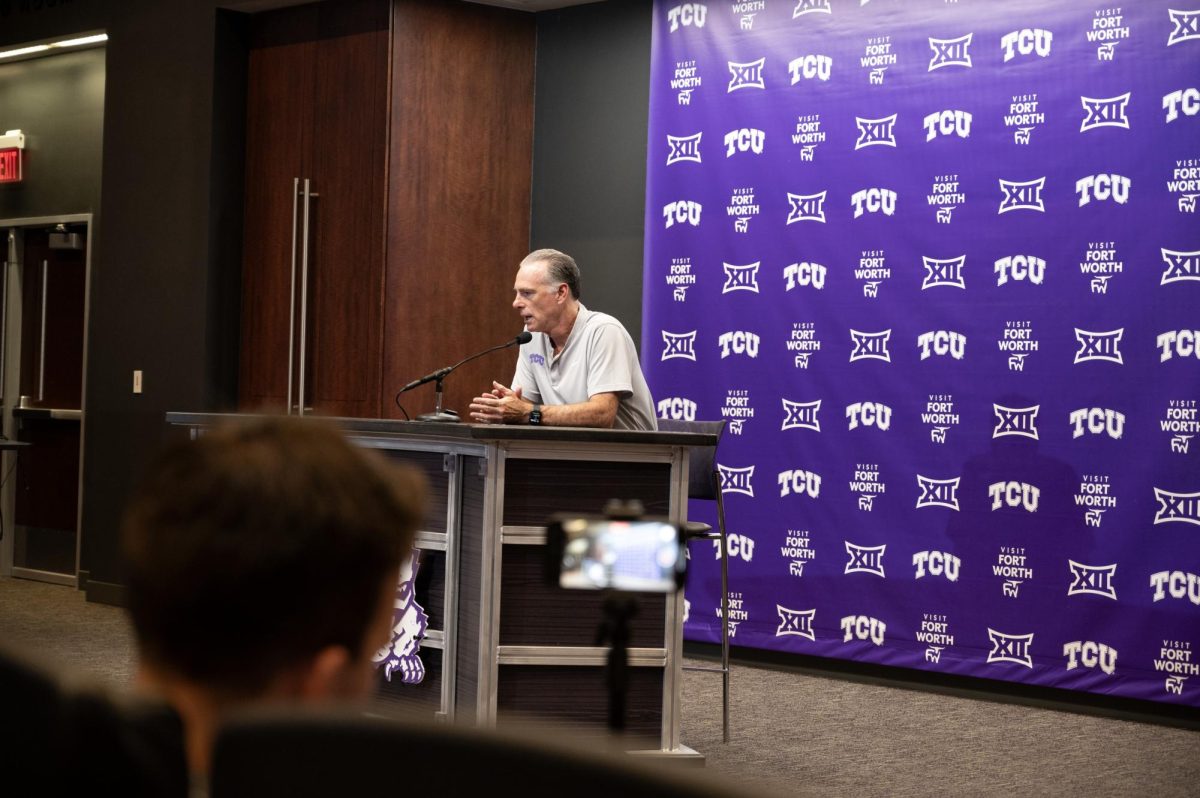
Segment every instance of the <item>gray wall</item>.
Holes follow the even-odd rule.
[[[216,11],[217,0],[48,0],[43,3],[0,3],[0,44],[20,43],[100,29],[107,30],[103,131],[90,146],[101,147],[99,200],[92,261],[84,435],[82,557],[89,599],[120,601],[122,576],[117,540],[123,504],[139,472],[162,443],[166,410],[229,410],[235,393],[240,257],[245,54],[240,15]],[[145,393],[131,394],[132,370],[144,370]],[[26,215],[33,203],[19,203],[13,215]]]
[[[612,0],[538,14],[531,248],[554,247],[575,256],[583,273],[583,300],[591,309],[604,311],[621,319],[639,347],[641,338],[643,238],[652,7],[650,0]]]
[[[101,162],[105,75],[105,50],[101,48],[0,65],[0,132],[17,127],[26,133],[25,179],[21,184],[0,185],[0,219],[94,212],[100,206]]]

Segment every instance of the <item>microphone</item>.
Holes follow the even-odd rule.
[[[398,392],[397,396],[419,386],[435,380],[439,381],[443,379],[460,366],[468,362],[491,352],[517,345],[525,344],[532,340],[532,333],[526,330],[505,343],[494,346],[472,355],[451,366],[441,368],[407,384]]]

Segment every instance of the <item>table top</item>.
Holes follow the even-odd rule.
[[[619,443],[654,445],[715,446],[718,436],[705,433],[650,431],[573,427],[558,427],[523,425],[500,425],[407,421],[401,420],[308,416],[329,421],[350,432],[380,433],[461,440],[491,441],[502,440]],[[209,426],[240,418],[253,418],[259,414],[244,414],[167,412],[166,423],[187,426]]]

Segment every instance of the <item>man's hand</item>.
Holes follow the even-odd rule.
[[[470,417],[479,423],[524,423],[534,405],[521,397],[521,388],[511,389],[494,381],[492,390],[473,399],[470,405]]]

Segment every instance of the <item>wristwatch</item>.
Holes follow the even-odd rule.
[[[541,425],[542,421],[541,404],[535,402],[531,411],[530,411],[528,423],[531,425]]]

